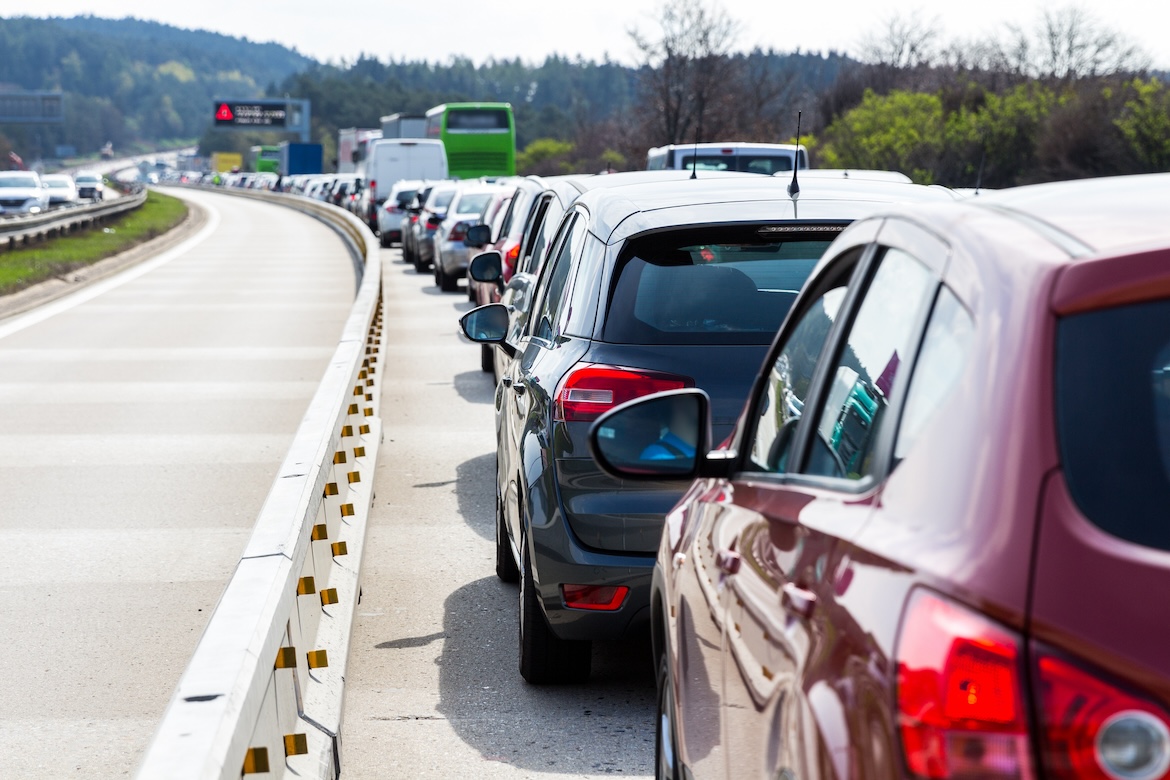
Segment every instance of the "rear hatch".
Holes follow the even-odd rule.
[[[1170,250],[1113,263],[1104,283],[1082,284],[1100,263],[1070,269],[1058,285],[1054,381],[1057,431],[1062,467],[1050,475],[1042,498],[1031,610],[1033,652],[1038,664],[1037,708],[1044,723],[1065,725],[1041,731],[1042,754],[1063,756],[1076,776],[1086,776],[1092,762],[1101,763],[1102,747],[1117,743],[1128,758],[1115,751],[1114,776],[1163,777],[1170,766],[1170,491],[1170,299],[1155,297],[1159,288],[1165,296]]]
[[[787,226],[795,232],[761,232],[761,225],[748,224],[662,232],[628,241],[618,258],[609,288],[603,296],[594,341],[576,369],[560,384],[558,399],[579,387],[584,398],[608,393],[594,411],[559,423],[554,449],[560,498],[571,528],[583,544],[594,549],[645,554],[656,552],[665,514],[679,499],[685,486],[679,483],[625,483],[603,474],[589,455],[587,436],[591,421],[606,409],[629,398],[675,387],[700,387],[710,396],[713,420],[712,443],[715,447],[730,434],[765,354],[805,279],[838,231],[818,226]],[[625,377],[620,370],[609,378],[593,366],[650,372],[645,378]],[[577,382],[580,376],[588,376],[588,385]]]

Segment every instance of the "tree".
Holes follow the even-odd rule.
[[[1158,172],[1170,170],[1170,94],[1156,78],[1146,81],[1135,79],[1130,86],[1134,96],[1126,101],[1123,113],[1115,122],[1144,172]]]
[[[1044,11],[1034,30],[1030,32],[1016,26],[1009,26],[1009,36],[995,47],[995,60],[989,65],[1033,78],[1052,79],[1066,82],[1078,79],[1142,72],[1149,68],[1149,58],[1143,51],[1119,33],[1109,28],[1088,12],[1076,6]]]
[[[922,20],[920,11],[906,17],[896,14],[887,19],[881,28],[862,39],[860,47],[862,60],[871,64],[882,65],[899,69],[910,69],[933,64],[936,56],[936,41],[940,36],[938,19],[931,21]]]
[[[668,0],[659,11],[661,36],[654,40],[635,29],[628,32],[642,54],[644,69],[643,88],[651,114],[647,117],[652,139],[663,144],[705,140],[711,129],[713,109],[720,94],[736,81],[734,64],[729,55],[740,26],[719,5],[706,6],[702,0]]]

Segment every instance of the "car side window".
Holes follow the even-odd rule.
[[[532,327],[531,333],[534,338],[551,341],[557,333],[557,324],[573,264],[571,263],[574,248],[580,246],[580,235],[577,241],[573,240],[574,235],[580,233],[581,219],[574,215],[569,217],[558,242],[555,246],[555,256],[550,257],[550,264],[541,278],[541,289],[537,293],[539,304],[534,316],[530,320]]]
[[[837,276],[824,284],[825,290],[798,314],[792,313],[799,318],[767,371],[764,393],[759,403],[758,418],[749,448],[751,464],[758,470],[779,473],[788,471],[788,456],[794,440],[796,424],[801,417],[811,388],[817,363],[846,297],[850,277],[861,255],[859,248],[839,261]]]
[[[921,334],[922,316],[937,288],[936,279],[923,263],[900,249],[888,249],[881,258],[830,373],[816,427],[809,432],[810,445],[803,474],[858,480],[874,473],[878,460],[875,456],[875,446],[887,418],[890,400],[909,379],[904,364],[916,351]]]
[[[550,199],[534,239],[531,250],[526,258],[521,271],[530,274],[539,273],[546,251],[556,232],[565,212],[555,197]]]
[[[903,408],[894,453],[895,461],[901,460],[912,448],[919,435],[953,389],[967,364],[974,333],[974,320],[953,292],[944,286],[939,292],[911,378],[906,402]]]

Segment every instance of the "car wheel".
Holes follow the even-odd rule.
[[[667,655],[663,654],[659,661],[657,680],[657,699],[655,776],[657,780],[679,780],[681,774],[678,767],[677,742],[677,729],[674,720],[675,713],[673,685]]]
[[[419,253],[412,253],[413,257],[413,264],[417,273],[423,274],[427,272],[427,264],[422,259]]]
[[[533,578],[528,545],[522,539],[519,599],[519,666],[522,677],[531,684],[567,683],[584,682],[589,678],[591,658],[591,642],[563,640],[553,634],[548,624],[540,604]]]
[[[497,576],[503,583],[515,583],[519,581],[519,571],[508,539],[506,526],[503,513],[503,503],[497,494],[496,503],[496,533],[495,537],[496,559],[496,564],[495,568]]]
[[[449,275],[444,270],[440,258],[436,257],[434,262],[435,274],[435,284],[444,292],[452,292],[457,290],[457,279]]]
[[[481,370],[494,376],[495,369],[494,362],[494,347],[482,343],[481,348]]]
[[[468,298],[471,303],[476,305],[477,301],[476,289],[474,284],[470,277],[468,277],[468,283],[467,287],[468,293]]]
[[[386,233],[382,233],[379,238],[380,246],[383,248],[390,248],[391,244],[391,241]]]

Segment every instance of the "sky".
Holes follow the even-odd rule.
[[[660,29],[655,17],[664,0],[587,0],[582,4],[540,0],[345,0],[336,3],[319,0],[151,0],[0,0],[0,16],[68,16],[91,14],[111,18],[136,17],[188,28],[209,30],[261,42],[275,41],[323,62],[351,62],[363,54],[382,60],[422,60],[443,63],[458,55],[476,62],[517,58],[535,65],[551,54],[596,61],[607,59],[629,65],[637,64],[639,54],[628,32],[636,28],[651,37]],[[1045,8],[1078,7],[1147,52],[1155,68],[1170,71],[1170,4],[1151,0],[1074,0],[1070,2],[1031,0],[983,0],[916,2],[912,0],[828,0],[782,3],[771,0],[706,0],[707,6],[717,5],[740,24],[736,49],[772,48],[778,51],[838,52],[856,55],[863,38],[895,17],[920,18],[939,27],[944,41],[996,38],[1009,24],[1034,30]]]

